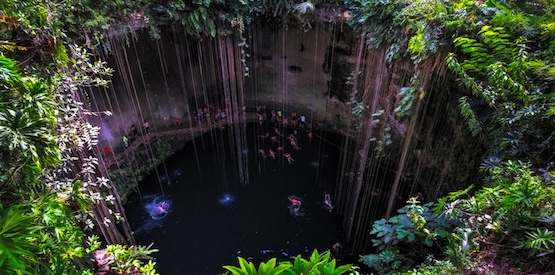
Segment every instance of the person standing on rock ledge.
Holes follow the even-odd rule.
[[[124,135],[123,138],[123,142],[125,150],[126,149],[129,147],[129,141],[127,137],[127,136]]]
[[[135,126],[135,124],[132,124],[131,129],[131,130],[133,137],[131,138],[136,139],[137,139],[138,135],[138,132]]]
[[[104,148],[104,150],[106,157],[109,157],[111,153],[111,149],[107,144]]]
[[[144,121],[143,126],[145,130],[146,134],[149,134],[150,128],[149,122],[148,121]]]

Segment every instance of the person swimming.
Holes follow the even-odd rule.
[[[274,133],[278,136],[283,137],[283,136],[277,127],[274,127]]]
[[[160,197],[155,197],[154,199],[144,205],[144,208],[148,213],[153,220],[158,220],[164,218],[170,211],[171,213],[171,201],[164,199]]]
[[[333,210],[333,204],[332,206],[331,201],[330,194],[326,193],[324,196],[324,203],[326,207],[327,207],[330,212]]]
[[[166,204],[163,202],[159,204],[157,208],[160,213],[162,214],[166,214],[167,212],[166,208]]]
[[[295,141],[297,139],[295,137],[292,133],[288,135],[288,139],[291,141]]]
[[[269,156],[273,158],[275,161],[276,158],[275,153],[276,152],[271,149],[269,149]]]
[[[285,156],[289,164],[291,164],[295,161],[292,157],[290,153],[285,153]]]
[[[265,152],[264,149],[259,149],[259,152],[263,158],[266,158],[267,157]]]
[[[291,203],[290,209],[292,209],[294,214],[297,215],[302,205],[301,199],[295,196],[291,195],[287,197],[289,198],[288,199]]]
[[[339,257],[343,247],[342,246],[339,242],[335,242],[337,243],[333,244],[331,248],[332,255],[334,258]]]

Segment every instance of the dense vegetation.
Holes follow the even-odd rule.
[[[393,218],[375,221],[372,232],[375,236],[376,254],[362,256],[360,260],[380,273],[397,273],[401,272],[434,274],[463,272],[485,274],[490,272],[502,274],[550,271],[554,269],[555,228],[553,203],[554,189],[553,182],[554,126],[554,46],[555,6],[549,1],[418,1],[375,1],[353,0],[346,3],[353,17],[352,23],[354,27],[368,32],[368,46],[373,47],[386,47],[389,59],[411,57],[418,73],[428,68],[419,66],[428,58],[441,54],[455,78],[469,92],[459,99],[460,112],[466,118],[468,129],[489,151],[489,157],[483,161],[481,168],[484,174],[483,187],[453,193],[435,203],[422,204],[414,198]],[[419,94],[403,93],[407,105],[397,109],[400,116],[409,113],[415,102],[423,94],[421,81],[411,81],[412,87],[404,90]],[[417,270],[409,271],[419,264],[424,264]]]
[[[306,260],[299,255],[294,258],[293,262],[285,261],[277,262],[276,258],[273,258],[266,262],[260,263],[257,269],[253,263],[248,261],[241,257],[238,257],[239,263],[239,267],[233,266],[225,266],[223,267],[234,275],[267,275],[282,274],[293,275],[312,274],[333,275],[350,274],[359,274],[356,267],[354,267],[350,264],[337,266],[336,260],[331,257],[330,251],[319,253],[315,249]]]
[[[229,3],[222,1],[103,1],[73,0],[58,2],[43,0],[8,0],[0,2],[0,142],[2,146],[0,150],[0,274],[88,274],[105,272],[111,274],[156,274],[150,253],[157,251],[149,248],[133,246],[133,238],[125,217],[118,193],[105,170],[99,167],[97,140],[99,129],[88,122],[90,116],[112,115],[108,112],[94,113],[86,109],[79,98],[83,88],[107,84],[104,78],[113,72],[101,61],[94,61],[87,49],[101,46],[103,35],[114,30],[124,35],[136,29],[148,27],[154,39],[158,34],[158,24],[178,23],[192,35],[201,37],[234,32],[241,34],[247,24],[260,14],[275,18],[287,13],[306,12],[312,5],[299,6],[293,1],[264,2],[252,1]]]
[[[421,204],[415,197],[394,218],[377,220],[371,233],[375,235],[376,254],[361,256],[361,261],[380,273],[405,273],[414,274],[540,272],[554,270],[555,228],[553,165],[554,146],[555,6],[552,1],[388,0],[359,0],[298,2],[290,0],[274,1],[162,1],[152,0],[130,1],[108,1],[70,0],[57,3],[44,0],[5,0],[0,3],[0,144],[0,271],[9,274],[92,274],[94,268],[107,268],[119,274],[137,273],[155,274],[154,265],[150,260],[150,248],[118,245],[114,243],[134,243],[126,233],[125,222],[118,196],[106,174],[97,167],[95,147],[98,128],[87,123],[87,116],[94,115],[83,107],[78,98],[80,87],[106,84],[102,77],[112,72],[104,63],[93,61],[85,49],[74,43],[94,47],[100,44],[104,30],[117,28],[121,31],[149,27],[153,37],[159,35],[157,25],[161,23],[179,23],[190,33],[199,37],[242,33],[249,24],[259,19],[280,21],[284,24],[307,28],[319,15],[311,12],[342,4],[350,11],[352,27],[367,34],[367,46],[387,49],[387,59],[410,58],[417,69],[411,87],[402,90],[402,103],[397,110],[400,117],[410,116],[416,101],[422,99],[418,72],[429,68],[419,66],[433,56],[442,55],[453,76],[468,93],[458,100],[461,113],[467,120],[468,129],[481,144],[489,148],[490,157],[482,162],[483,186],[452,193],[434,203]],[[336,267],[328,254],[315,252],[308,261],[298,257],[293,263],[271,260],[255,269],[253,264],[240,259],[240,267],[225,267],[234,274],[272,274],[271,269],[285,270],[314,263],[307,274],[343,274],[348,267]],[[98,233],[104,237],[104,250],[98,239]]]

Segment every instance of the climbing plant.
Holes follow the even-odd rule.
[[[472,97],[480,99],[484,104],[468,105],[470,97],[461,97],[461,112],[467,119],[472,132],[477,134],[484,130],[483,134],[496,141],[492,145],[492,154],[505,159],[516,158],[528,160],[537,165],[542,165],[553,148],[550,145],[552,124],[551,115],[553,100],[551,89],[553,84],[552,77],[554,72],[552,61],[553,55],[547,50],[553,38],[549,31],[549,27],[555,20],[549,12],[543,15],[537,14],[537,10],[529,5],[515,5],[493,1],[482,6],[471,18],[480,19],[482,24],[471,24],[472,28],[466,27],[465,31],[452,40],[458,51],[446,57],[448,66],[459,78],[462,84],[472,93]],[[535,5],[543,6],[548,10],[553,9],[546,3],[539,3]]]

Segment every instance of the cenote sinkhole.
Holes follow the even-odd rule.
[[[276,149],[276,160],[268,155],[264,158],[259,151],[263,147],[268,154],[270,148],[278,147],[268,138],[264,138],[264,133],[273,129],[255,129],[251,124],[247,130],[248,148],[244,148],[241,153],[248,155],[249,184],[238,185],[233,169],[227,129],[217,129],[187,144],[158,168],[158,174],[154,171],[142,182],[141,192],[142,198],[135,194],[125,208],[138,245],[148,245],[152,243],[159,252],[155,254],[159,274],[221,274],[225,265],[237,265],[237,255],[255,262],[266,261],[275,256],[279,260],[286,260],[299,254],[308,257],[314,248],[322,251],[330,249],[336,242],[345,245],[341,227],[341,218],[334,210],[330,211],[324,202],[325,195],[329,194],[333,205],[334,201],[333,186],[336,178],[340,135],[316,131],[310,140],[306,131],[301,130],[297,132],[299,151],[286,146],[283,151]],[[296,196],[303,202],[298,213],[294,213],[289,196]],[[294,160],[291,164],[282,156],[289,152]],[[285,129],[282,137],[293,133],[293,129]],[[341,259],[341,250],[337,256]]]

